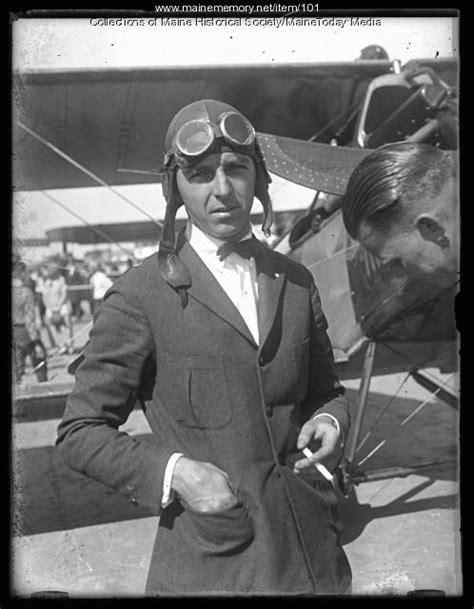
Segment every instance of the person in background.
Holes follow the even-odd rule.
[[[69,288],[68,292],[72,310],[72,316],[78,321],[82,320],[83,312],[81,305],[81,292],[73,287],[83,284],[83,279],[74,261],[69,261],[67,268],[67,272],[65,278],[67,284]]]
[[[21,383],[25,373],[26,358],[30,357],[38,382],[45,382],[47,377],[46,350],[41,340],[39,330],[36,323],[35,302],[34,293],[29,284],[27,267],[22,261],[15,263],[12,276],[12,316],[13,334],[12,338],[13,356],[13,370],[16,383]]]
[[[367,46],[362,49],[360,55],[356,60],[389,60],[389,56],[387,52],[384,48],[379,45],[372,45]]]
[[[91,286],[93,307],[92,312],[95,313],[102,302],[107,290],[112,286],[113,282],[104,271],[103,265],[97,262],[90,263],[92,273],[89,281]]]
[[[72,307],[68,297],[67,283],[57,267],[51,264],[48,275],[43,286],[43,300],[45,307],[45,322],[54,341],[54,346],[57,347],[60,340],[60,333],[63,326],[67,329],[69,337],[66,344],[61,348],[61,352],[74,353],[73,336]]]
[[[43,294],[44,284],[48,276],[48,268],[44,265],[40,265],[36,281],[36,293],[37,297],[38,309],[39,314],[42,325],[44,325],[45,307],[42,294]]]

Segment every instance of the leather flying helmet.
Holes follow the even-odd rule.
[[[160,273],[169,284],[180,293],[183,308],[187,301],[186,288],[191,286],[191,277],[188,267],[179,259],[176,248],[174,222],[177,211],[183,202],[176,183],[176,173],[179,167],[187,166],[209,154],[234,151],[253,157],[256,171],[256,190],[255,195],[261,202],[264,210],[263,231],[267,236],[272,222],[272,211],[268,188],[271,179],[266,167],[265,162],[256,138],[255,130],[248,119],[232,106],[226,103],[214,100],[200,100],[187,105],[178,112],[171,121],[166,135],[162,179],[163,194],[166,200],[166,210],[161,241],[158,252]]]

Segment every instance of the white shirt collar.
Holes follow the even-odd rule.
[[[218,248],[226,242],[211,236],[205,233],[189,221],[188,221],[186,229],[186,237],[190,245],[203,260],[221,272],[224,270],[225,261],[221,261],[217,255]],[[248,232],[241,240],[249,238],[252,236],[252,231],[250,228]]]

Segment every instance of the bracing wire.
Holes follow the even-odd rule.
[[[360,246],[360,245],[361,244],[357,243],[356,244],[342,249],[339,251],[327,257],[312,264],[307,267],[310,270],[323,263],[336,257]]]
[[[449,376],[441,386],[422,402],[406,417],[392,433],[389,437],[383,440],[371,451],[360,461],[358,462],[357,466],[361,466],[370,458],[374,455],[390,440],[399,432],[402,427],[412,419],[431,399],[435,395],[444,388],[455,375],[453,374]]]
[[[85,224],[94,232],[112,244],[117,246],[130,256],[136,261],[136,256],[129,250],[123,246],[119,243],[113,240],[104,232],[97,228],[93,226],[86,220],[78,214],[70,209],[62,203],[57,199],[45,191],[41,191],[44,196],[70,213],[81,221]]]
[[[392,346],[387,344],[384,344],[384,346],[395,354],[397,355],[407,363],[413,368],[418,368],[421,366],[415,364],[404,355]],[[438,382],[438,379],[432,374],[424,368],[423,372],[427,377],[431,378],[432,381],[436,383]]]
[[[372,434],[373,431],[387,411],[400,392],[403,387],[406,383],[410,377],[410,372],[407,372],[405,376],[402,380],[397,389],[387,402],[387,403],[379,415],[366,432],[364,436],[358,445],[356,449],[356,454],[358,453]]]
[[[71,157],[50,142],[45,139],[24,124],[17,120],[17,125],[23,130],[28,133],[34,138],[50,149],[97,183],[111,191],[117,196],[143,214],[160,227],[162,227],[162,223],[155,219],[142,208],[130,200],[91,171],[79,163]]]

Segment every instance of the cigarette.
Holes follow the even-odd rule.
[[[323,464],[317,463],[313,463],[313,464],[316,468],[327,481],[333,482],[333,476],[329,471]],[[313,453],[307,448],[303,448],[302,452],[309,460],[313,455]]]

